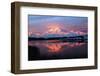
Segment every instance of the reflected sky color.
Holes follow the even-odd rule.
[[[37,41],[39,42],[35,41],[31,41],[29,42],[29,46],[35,46],[40,47],[41,46],[47,48],[48,48],[48,52],[55,53],[60,53],[58,52],[62,51],[63,46],[70,48],[78,47],[84,45],[86,43],[81,43],[75,42],[77,43],[65,42],[61,43],[63,42],[59,42],[59,39],[58,41],[56,40],[48,40],[46,41]]]
[[[88,29],[87,26],[88,22],[88,18],[86,17],[79,17],[65,16],[50,16],[36,15],[29,15],[28,18],[28,32],[29,36],[33,36],[31,35],[36,36],[49,36],[45,34],[63,34],[61,35],[65,34],[69,34],[67,35],[72,34],[78,34],[80,35],[87,34]]]

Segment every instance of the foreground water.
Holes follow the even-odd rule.
[[[44,60],[59,59],[74,59],[83,58],[87,58],[88,56],[88,52],[87,48],[88,48],[87,42],[62,42],[58,40],[42,40],[44,41],[39,40],[37,41],[29,41],[28,46],[28,60]]]

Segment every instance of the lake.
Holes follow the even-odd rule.
[[[88,43],[86,42],[63,42],[59,40],[32,40],[34,41],[29,41],[28,44],[28,59],[29,61],[36,60],[46,60],[61,59],[75,59],[84,58],[88,58]]]

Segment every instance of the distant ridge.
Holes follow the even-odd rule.
[[[30,41],[35,40],[55,40],[68,41],[87,41],[87,37],[89,36],[86,35],[82,35],[80,36],[67,37],[49,37],[51,38],[47,37],[49,38],[42,37],[38,38],[32,37],[28,37],[29,42]]]

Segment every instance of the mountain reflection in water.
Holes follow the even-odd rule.
[[[87,58],[88,56],[87,46],[87,42],[61,42],[58,40],[46,40],[40,41],[42,40],[38,41],[40,40],[36,41],[29,41],[28,46],[28,60],[43,60],[58,59],[68,59],[83,58]]]

